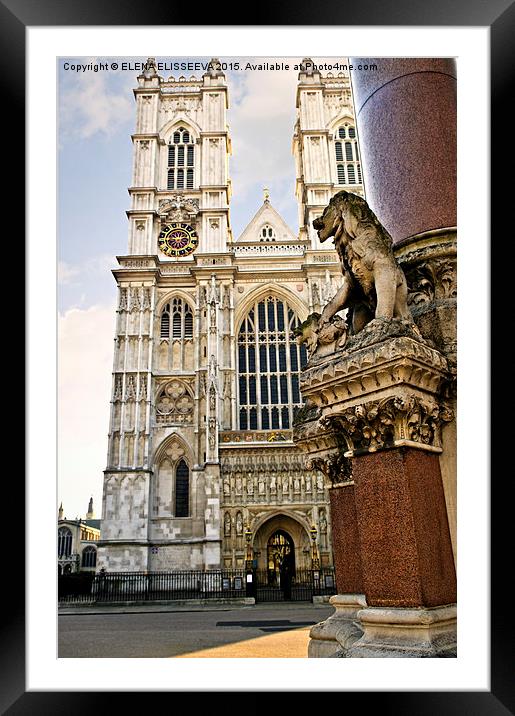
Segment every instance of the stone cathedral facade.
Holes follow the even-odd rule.
[[[323,76],[308,65],[299,73],[293,147],[297,178],[295,192],[299,210],[299,233],[294,233],[273,207],[268,191],[255,202],[259,208],[240,237],[232,234],[230,219],[231,184],[228,172],[231,144],[227,118],[229,102],[227,79],[215,60],[202,78],[160,77],[150,59],[135,88],[136,121],[127,254],[118,257],[119,267],[113,271],[118,287],[118,298],[107,465],[104,474],[102,528],[97,567],[113,571],[141,571],[243,567],[249,539],[258,569],[273,569],[274,551],[281,542],[290,544],[295,567],[310,567],[311,528],[315,524],[321,565],[332,565],[331,528],[327,492],[320,473],[306,469],[304,458],[292,442],[292,420],[301,403],[298,372],[306,361],[305,347],[297,344],[292,332],[312,311],[320,311],[340,286],[341,274],[336,254],[319,241],[311,225],[334,193],[343,188],[362,194],[361,173],[349,78],[346,74]]]

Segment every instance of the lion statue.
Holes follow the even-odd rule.
[[[319,332],[337,312],[345,308],[349,308],[348,321],[354,335],[372,320],[398,318],[413,321],[407,302],[407,287],[405,275],[395,259],[392,248],[393,240],[363,198],[347,191],[340,191],[333,197],[321,216],[312,222],[321,243],[333,236],[335,248],[340,258],[343,275],[343,284],[332,299],[324,308],[318,324]]]

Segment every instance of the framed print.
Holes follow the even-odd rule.
[[[6,96],[17,126],[25,121],[25,97],[27,99],[27,494],[19,494],[17,504],[27,503],[27,619],[23,608],[22,576],[18,575],[10,628],[6,632],[2,650],[2,712],[15,713],[111,710],[121,691],[196,691],[195,697],[207,698],[223,688],[224,691],[257,691],[255,704],[264,706],[267,691],[345,691],[345,698],[366,698],[391,713],[469,713],[501,714],[513,710],[513,689],[510,687],[506,619],[492,570],[492,605],[489,602],[489,534],[487,507],[490,498],[499,502],[499,487],[490,494],[488,481],[487,324],[488,202],[486,198],[488,173],[488,41],[490,42],[490,84],[493,100],[494,135],[503,127],[510,113],[501,111],[511,67],[510,48],[515,12],[508,2],[487,7],[474,1],[463,8],[438,1],[429,14],[424,4],[404,2],[394,8],[382,3],[341,8],[337,4],[323,9],[287,4],[270,14],[257,7],[260,24],[251,28],[238,25],[238,16],[224,25],[210,8],[206,17],[212,26],[175,25],[169,6],[157,2],[132,10],[129,24],[122,4],[112,3],[107,8],[94,1],[78,9],[73,3],[63,7],[44,2],[36,6],[29,2],[6,0],[0,9],[1,27],[9,73],[3,73]],[[92,68],[89,102],[97,108],[96,120],[102,122],[107,137],[119,119],[130,114],[131,122],[123,126],[127,157],[131,140],[137,145],[135,152],[154,151],[152,129],[134,132],[134,121],[143,122],[144,110],[136,117],[132,103],[132,91],[142,96],[153,96],[153,77],[146,77],[147,68],[132,72],[134,87],[127,82],[121,103],[112,95],[106,105],[101,98],[102,71],[93,69],[98,63],[144,62],[152,46],[158,62],[215,57],[226,64],[250,60],[256,64],[285,62],[289,57],[302,58],[303,55],[367,60],[378,58],[456,58],[458,76],[458,222],[465,236],[460,235],[459,285],[463,285],[462,313],[458,320],[458,364],[464,369],[458,382],[458,396],[464,396],[458,429],[458,534],[448,537],[448,564],[457,544],[461,562],[458,561],[458,656],[443,663],[438,659],[405,659],[400,670],[394,658],[374,662],[349,659],[345,662],[345,679],[338,675],[344,670],[341,660],[299,659],[295,661],[296,679],[285,671],[279,683],[270,680],[271,663],[254,665],[259,679],[250,680],[245,660],[234,660],[230,668],[208,659],[208,668],[201,661],[193,674],[187,660],[110,659],[108,676],[101,659],[59,659],[56,648],[56,475],[61,469],[56,446],[59,435],[58,364],[62,359],[56,351],[58,329],[56,325],[57,286],[56,231],[62,231],[63,218],[59,215],[57,156],[63,136],[57,133],[59,83],[68,71],[63,69],[63,62]],[[140,261],[155,257],[164,277],[180,273],[180,266],[197,266],[202,276],[194,300],[204,301],[201,310],[193,302],[193,285],[166,301],[164,294],[154,299],[145,293],[144,266],[113,263],[125,250],[124,239],[115,243],[120,249],[107,251],[113,273],[133,269],[138,272],[140,293],[126,293],[128,322],[131,318],[130,301],[149,301],[156,311],[156,345],[163,345],[163,362],[183,360],[174,354],[173,341],[181,341],[181,355],[186,355],[198,312],[205,309],[206,337],[217,321],[230,314],[240,297],[248,295],[250,280],[234,281],[234,300],[225,291],[230,282],[227,274],[218,285],[215,275],[222,263],[215,263],[219,252],[217,232],[222,232],[230,209],[210,191],[212,205],[197,207],[186,190],[204,186],[197,161],[202,141],[205,141],[208,163],[214,173],[225,162],[216,153],[214,133],[207,136],[198,121],[192,131],[185,123],[170,124],[164,143],[156,143],[156,151],[167,157],[157,181],[163,186],[155,211],[145,212],[144,199],[132,196],[151,181],[143,172],[152,164],[136,158],[133,170],[142,167],[139,185],[130,178],[119,179],[120,203],[124,201],[128,216],[119,216],[118,228],[103,223],[104,185],[100,167],[118,161],[109,148],[95,159],[99,172],[90,197],[81,197],[71,182],[65,188],[71,208],[65,226],[81,236],[83,252],[76,252],[82,270],[87,270],[87,240],[101,244],[101,232],[122,231],[129,220],[132,242],[130,261]],[[236,465],[236,457],[249,451],[249,435],[254,430],[264,437],[257,447],[254,460],[286,449],[294,417],[281,403],[259,403],[270,412],[252,412],[251,391],[277,392],[279,402],[282,389],[291,396],[297,388],[294,382],[285,382],[283,389],[277,368],[277,383],[268,356],[258,389],[252,381],[254,373],[248,366],[250,346],[258,345],[264,333],[269,341],[283,310],[277,298],[266,296],[266,319],[258,326],[261,297],[255,296],[256,329],[251,324],[238,337],[245,351],[245,365],[238,377],[245,383],[245,401],[236,402],[236,383],[230,393],[229,382],[221,371],[219,379],[209,382],[217,369],[208,348],[215,343],[201,344],[205,348],[204,396],[201,386],[189,385],[186,369],[178,381],[159,381],[147,384],[149,405],[151,389],[156,430],[176,430],[193,416],[195,402],[204,400],[206,414],[205,439],[199,453],[215,465],[215,450],[223,452]],[[293,504],[297,495],[312,495],[313,526],[306,516],[305,543],[293,546],[298,559],[304,559],[325,590],[339,586],[323,541],[328,541],[332,530],[329,505],[318,498],[315,472],[309,484],[303,474],[297,486],[294,469],[287,487],[280,480],[263,486],[256,468],[251,489],[243,482],[250,504],[259,504],[260,495],[285,494],[287,489]],[[194,504],[191,486],[198,468],[187,440],[172,440],[161,457],[170,467],[170,513],[175,521],[189,520]],[[283,524],[254,546],[253,574],[273,568],[276,582],[286,584],[292,578],[276,561],[280,550],[291,548]],[[255,541],[261,524],[251,531],[236,506],[224,523],[224,513],[220,517],[222,539],[230,537],[234,542],[230,565],[241,570],[247,544]],[[264,252],[266,247],[288,247],[288,262],[293,263],[298,238],[292,239],[285,228],[282,237],[272,220],[259,224],[259,231],[266,231],[255,239],[239,243],[251,266],[253,252]],[[324,133],[333,137],[334,173],[343,172],[347,184],[362,168],[352,134],[339,136],[337,126]],[[74,127],[66,150],[70,168],[74,152],[78,171],[95,171],[93,163],[89,164]],[[492,520],[493,555],[501,554],[506,543],[505,520]],[[166,539],[157,540],[148,555],[157,572],[167,558]],[[220,572],[218,591],[244,589],[244,573],[231,579]],[[87,207],[89,240],[72,220],[73,207]],[[498,181],[491,196],[492,216],[503,215],[500,205],[507,187]],[[81,351],[99,338],[99,325],[93,311],[90,332],[80,336]],[[305,284],[299,279],[291,280],[291,294],[297,299],[294,308],[307,297]],[[217,423],[210,433],[210,401],[216,402],[224,428],[215,435]],[[275,186],[271,188],[264,181],[258,204],[273,208]],[[323,235],[322,211],[311,211],[309,201],[302,205],[310,223],[317,222]],[[466,185],[471,180],[470,147],[475,147],[478,167],[477,186]],[[70,370],[69,400],[78,414],[88,403],[73,399],[74,370]],[[364,115],[380,88],[370,86],[360,108]],[[231,89],[236,104],[249,89],[235,80]],[[238,500],[237,469],[229,479],[228,494]],[[326,291],[326,269],[320,269],[315,282],[321,295]],[[138,370],[124,371],[123,402],[131,391],[128,374],[137,374]],[[109,455],[124,448],[111,440],[111,427],[102,427],[106,436],[109,428]],[[462,129],[473,124],[482,137],[475,140]],[[143,389],[139,376],[133,386],[136,403]],[[249,134],[248,159],[251,166],[256,149]],[[215,94],[216,69],[204,94]],[[254,107],[255,116],[267,121],[266,107]],[[474,684],[463,664],[473,664],[477,677]],[[145,236],[155,238],[155,251],[146,251]],[[323,301],[313,301],[312,284],[309,285],[311,309],[318,305],[322,314]],[[477,627],[477,642],[481,647],[474,653],[471,629]],[[290,367],[295,359],[291,347],[283,353]],[[70,300],[69,308],[81,307],[79,293]],[[92,128],[87,121],[79,127],[85,137]],[[299,177],[295,178],[298,192],[308,191]],[[281,102],[273,91],[263,102]],[[277,339],[277,362],[282,361],[281,340]],[[74,374],[80,380],[81,366],[79,355]],[[116,381],[113,381],[110,405],[115,403]],[[197,213],[201,208],[202,231],[198,232]],[[298,318],[297,336],[307,329]],[[138,453],[138,435],[135,435],[132,456]],[[120,314],[120,304],[110,314],[110,321]],[[19,160],[14,168],[16,177],[23,172]],[[181,104],[172,111],[189,116]],[[51,406],[42,421],[41,405]],[[173,104],[174,89],[170,83],[169,104]],[[233,316],[235,324],[243,321],[243,313]],[[500,162],[493,155],[493,176]],[[99,281],[112,280],[109,269]],[[166,48],[173,37],[174,56]],[[142,475],[146,479],[142,470],[135,470],[132,480]],[[315,158],[316,141],[308,144]],[[467,630],[460,632],[461,613]],[[404,433],[395,436],[396,440],[409,440]],[[126,203],[127,187],[134,203]],[[474,213],[476,224],[467,214],[467,207]],[[427,427],[417,423],[420,437]],[[94,502],[99,512],[103,495]],[[13,192],[13,201],[19,201],[20,191]],[[73,107],[65,108],[74,122]],[[409,223],[409,212],[398,212]],[[444,166],[439,186],[445,186]],[[470,302],[476,299],[478,306],[470,311]],[[472,524],[477,519],[477,543]],[[313,135],[313,128],[306,128],[306,137]],[[76,457],[76,469],[80,472],[80,456]],[[273,126],[270,123],[271,147],[273,147]],[[75,70],[75,79],[87,71]],[[424,588],[436,588],[429,579]],[[367,667],[368,681],[360,670]],[[389,455],[396,446],[388,442]],[[423,122],[418,114],[411,121]],[[467,235],[472,249],[467,253]],[[424,454],[419,444],[413,450]],[[378,154],[386,150],[375,145]],[[419,559],[431,559],[425,552]],[[224,500],[224,484],[219,487]],[[15,483],[21,493],[21,480]],[[409,429],[407,418],[402,429]],[[247,170],[252,181],[252,166]],[[477,64],[474,70],[474,46]],[[311,241],[309,233],[302,240]]]

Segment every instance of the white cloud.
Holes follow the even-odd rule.
[[[73,280],[80,272],[79,268],[75,267],[68,263],[63,261],[58,261],[58,281],[60,285],[66,285],[74,282]]]
[[[133,120],[134,109],[130,89],[134,84],[134,77],[129,73],[123,73],[122,81],[115,75],[99,72],[65,73],[66,84],[62,88],[60,99],[60,136],[63,140],[78,138],[87,139],[98,133],[113,135],[128,119]],[[98,58],[80,58],[83,64],[99,62]]]
[[[117,266],[117,260],[115,256],[108,254],[103,254],[92,257],[81,264],[71,264],[63,261],[59,261],[58,266],[58,280],[60,285],[68,285],[72,284],[79,285],[83,283],[88,283],[90,284],[100,277],[108,276],[111,269]]]
[[[257,184],[271,190],[271,202],[280,213],[288,211],[291,216],[297,205],[295,197],[295,162],[292,153],[292,141],[296,116],[296,94],[299,71],[291,69],[287,71],[246,71],[232,76],[230,86],[230,96],[232,107],[229,111],[228,120],[233,146],[230,168],[234,192],[232,202],[233,207],[252,203],[258,209],[262,200],[261,191],[256,196]],[[233,58],[242,64],[283,63],[292,68],[302,61],[302,57],[274,58],[263,57],[259,58]],[[337,60],[345,64],[346,57],[319,57],[312,58],[315,64],[332,64]]]
[[[233,143],[233,155],[231,161],[231,171],[234,189],[234,196],[242,200],[255,182],[277,187],[285,180],[290,179],[289,193],[293,199],[295,168],[291,149],[291,143],[296,115],[295,96],[298,73],[293,71],[283,72],[250,71],[245,73],[242,81],[235,88],[234,106],[229,111],[228,120]],[[294,61],[289,60],[289,64],[293,67]],[[259,62],[248,58],[249,62]],[[272,195],[272,203],[276,203]]]
[[[86,310],[74,308],[59,316],[58,329],[58,500],[62,500],[66,517],[85,516],[89,499],[93,494],[96,516],[101,517],[102,473],[106,465],[107,442],[113,349],[115,306],[111,305],[92,306]]]

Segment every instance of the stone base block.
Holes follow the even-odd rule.
[[[314,605],[325,604],[329,604],[330,602],[331,597],[328,595],[316,595],[312,597],[312,602]]]
[[[369,607],[358,612],[356,617],[363,630],[363,635],[359,640],[355,640],[343,656],[347,658],[441,658],[457,657],[456,636],[456,605],[448,605],[442,607],[413,609],[405,608],[391,608]]]
[[[363,594],[345,594],[330,597],[329,602],[337,611],[327,619],[313,626],[310,631],[310,641],[308,647],[308,658],[340,658],[346,656],[346,650],[356,641],[362,637],[363,631],[357,622],[357,615],[367,605]]]

